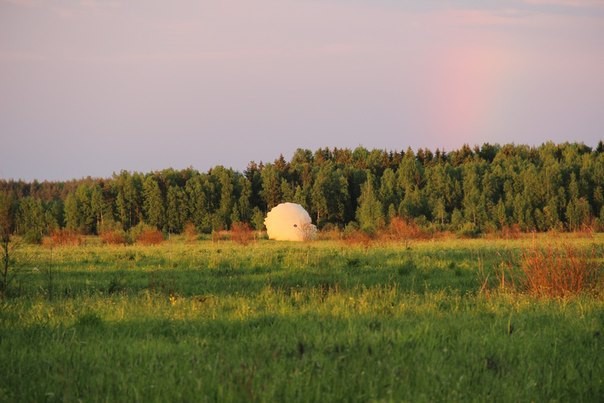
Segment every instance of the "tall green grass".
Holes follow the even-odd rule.
[[[0,401],[285,401],[599,401],[604,394],[604,302],[600,294],[584,294],[571,299],[545,299],[509,292],[481,294],[481,271],[495,278],[501,260],[520,257],[523,250],[534,242],[556,242],[544,237],[535,240],[493,241],[487,240],[416,242],[410,250],[393,244],[354,248],[335,242],[300,244],[257,242],[244,247],[227,242],[184,243],[178,239],[159,246],[86,246],[54,249],[27,247],[20,249],[17,284],[0,306]],[[597,264],[602,264],[602,238],[565,240],[580,249],[595,248]],[[52,266],[54,292],[50,296],[47,271]]]

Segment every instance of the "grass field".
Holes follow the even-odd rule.
[[[516,240],[449,240],[413,242],[409,250],[397,244],[354,246],[332,241],[297,244],[261,241],[243,247],[228,241],[187,243],[177,238],[158,246],[101,246],[95,238],[78,247],[20,247],[15,254],[17,275],[6,298],[0,301],[0,401],[338,401],[602,401],[604,394],[604,300],[601,292],[563,299],[539,298],[501,287],[502,268],[514,275],[521,251],[534,245],[570,244],[579,249],[589,249],[603,267],[604,235],[589,238],[541,236]]]

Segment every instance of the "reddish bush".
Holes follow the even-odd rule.
[[[234,222],[231,227],[231,239],[232,241],[242,245],[247,245],[254,239],[254,235],[252,230],[250,226],[246,223],[240,222]]]
[[[225,241],[230,239],[230,235],[228,231],[222,230],[213,230],[211,234],[212,243],[213,242]]]
[[[418,226],[415,222],[398,217],[393,217],[389,225],[381,235],[382,239],[390,241],[404,242],[406,248],[409,248],[412,240],[424,239],[428,238],[429,235]]]
[[[316,233],[316,237],[320,240],[332,240],[330,241],[342,240],[344,237],[344,235],[340,229],[336,225],[330,224],[326,224],[321,230],[321,231]]]
[[[591,225],[583,224],[578,230],[574,232],[575,237],[580,238],[593,238],[595,230],[594,231],[595,225]]]
[[[43,244],[47,246],[57,246],[78,245],[82,244],[83,240],[79,234],[74,231],[66,229],[58,229],[51,232],[50,236],[43,238]]]
[[[404,219],[400,217],[393,217],[388,227],[388,234],[391,239],[396,240],[418,239],[424,237],[423,231],[412,221]]]
[[[159,230],[150,228],[145,228],[141,232],[136,239],[136,244],[149,245],[156,245],[161,243],[165,240],[163,234]]]
[[[198,233],[193,223],[187,223],[184,228],[184,231],[183,231],[185,238],[187,242],[193,242],[197,240],[198,238]]]
[[[367,248],[370,246],[373,241],[373,239],[370,235],[363,231],[358,229],[356,230],[350,230],[345,232],[343,240],[348,245],[361,245]]]
[[[591,292],[596,289],[599,281],[599,268],[593,254],[581,251],[568,245],[561,248],[555,248],[551,246],[542,249],[536,248],[523,252],[521,259],[521,268],[524,275],[523,287],[527,293],[539,297],[566,297],[586,292]]]
[[[513,225],[508,225],[504,226],[501,230],[501,236],[505,239],[518,239],[522,233],[522,231],[519,225],[517,224],[511,224]]]
[[[105,231],[100,234],[101,241],[105,244],[109,244],[113,245],[118,244],[125,244],[126,242],[126,237],[123,231],[113,230],[109,231]]]

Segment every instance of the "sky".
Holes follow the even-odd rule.
[[[288,160],[297,148],[337,147],[400,150],[423,148],[449,150],[486,143],[539,145],[545,142],[582,142],[593,147],[604,137],[604,0],[470,0],[448,1],[420,0],[127,0],[86,1],[0,0],[0,179],[59,180],[87,177],[108,177],[121,170],[144,172],[192,167],[204,172],[217,164],[243,171],[250,161],[270,162],[283,154]]]

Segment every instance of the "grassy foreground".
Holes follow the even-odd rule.
[[[493,285],[502,264],[516,261],[521,250],[535,242],[549,244],[558,240],[544,236],[533,240],[481,240],[416,242],[409,251],[399,245],[348,246],[335,242],[296,244],[261,241],[245,247],[228,242],[198,242],[191,245],[176,239],[159,246],[112,247],[96,245],[57,248],[23,247],[18,250],[18,274],[10,295],[0,303],[0,401],[468,401],[600,401],[604,395],[604,303],[603,296],[585,295],[570,299],[538,299],[514,292],[480,292],[487,275]],[[565,239],[578,248],[593,248],[602,264],[604,238],[600,235],[590,239]]]

